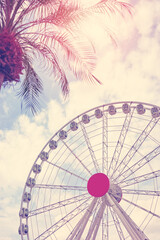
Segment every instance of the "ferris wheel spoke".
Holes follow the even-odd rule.
[[[90,140],[87,133],[86,129],[82,123],[80,122],[81,127],[83,134],[85,140],[90,154],[92,160],[94,165],[94,167],[96,171],[96,172],[100,172],[99,166],[98,166],[96,157],[94,151],[90,142]]]
[[[102,220],[102,240],[110,239],[109,238],[109,208],[106,204],[106,208],[105,208]]]
[[[155,217],[160,218],[160,215],[158,215],[155,213],[147,209],[145,209],[145,208],[138,205],[124,198],[123,199],[123,200],[130,204],[131,204],[136,207],[150,214]]]
[[[116,173],[118,169],[119,174],[118,175],[115,179],[118,179],[124,171],[128,164],[132,159],[145,140],[151,132],[158,122],[159,120],[159,118],[152,118],[148,124],[147,124],[146,128],[142,131],[140,135],[133,145],[131,147],[124,158],[121,160],[120,164],[116,167],[115,171]]]
[[[106,205],[110,204],[109,205],[113,208],[113,210],[117,215],[120,220],[132,239],[141,240],[149,240],[149,239],[138,227],[135,222],[131,219],[129,215],[127,215],[126,211],[124,211],[122,207],[120,205],[115,199],[115,198],[108,194],[105,195]]]
[[[83,216],[73,230],[66,240],[80,240],[86,226],[90,217],[92,214],[96,204],[98,200],[98,198],[93,198],[93,199],[90,205],[87,209]]]
[[[66,142],[63,141],[63,143],[66,147],[72,154],[80,163],[87,172],[91,175],[92,175],[92,174],[89,169],[84,165],[86,164],[83,164],[83,163],[78,157],[66,143]]]
[[[150,134],[150,139],[157,144],[160,145],[160,141],[159,141],[152,136]]]
[[[105,171],[107,175],[108,173],[108,119],[107,112],[104,112],[103,117],[103,123],[102,121],[103,126],[102,139],[103,143],[102,141],[102,170],[103,174]]]
[[[87,208],[88,208],[89,204],[90,203],[86,203],[90,200],[88,199],[86,200],[81,204],[74,209],[69,213],[66,215],[61,219],[50,227],[45,231],[39,235],[39,236],[34,239],[37,240],[42,240],[46,239],[57,231],[61,228],[67,223],[71,221],[72,219],[76,217]]]
[[[55,167],[61,170],[66,172],[67,173],[76,177],[85,181],[88,181],[82,177],[78,175],[73,172],[69,171],[69,170],[62,167],[58,165],[48,161],[48,159],[46,162]]]
[[[57,202],[56,203],[41,207],[42,208],[38,208],[34,210],[31,210],[29,213],[28,218],[33,216],[35,215],[42,214],[46,212],[51,211],[55,209],[63,207],[74,203],[82,201],[86,199],[88,199],[91,197],[88,197],[88,193],[84,194],[83,194],[70,198]]]
[[[136,184],[150,180],[160,177],[160,170],[156,171],[146,174],[130,179],[126,180],[128,179],[121,181],[123,182],[121,182],[118,184],[122,187],[125,187],[133,185],[136,183]]]
[[[160,146],[157,147],[152,151],[139,160],[125,171],[120,175],[122,176],[117,177],[116,180],[119,179],[121,178],[119,177],[123,177],[123,179],[119,181],[119,183],[124,181],[124,180],[130,176],[130,172],[131,170],[132,174],[134,173],[144,166],[148,163],[152,161],[151,160],[158,156],[160,153]]]
[[[115,224],[116,229],[119,236],[119,239],[121,240],[125,240],[125,238],[121,227],[120,222],[117,215],[111,206],[110,209],[111,215]]]
[[[87,188],[85,187],[79,186],[75,186],[61,185],[56,185],[42,184],[37,184],[33,187],[36,188],[40,188],[38,189],[42,188],[49,189],[53,189],[58,190],[58,189],[70,191],[87,191]]]
[[[160,191],[156,191],[146,190],[142,190],[128,189],[122,189],[123,194],[133,194],[140,195],[155,196],[160,196]]]
[[[96,215],[95,216],[95,217],[91,224],[87,235],[86,240],[95,240],[97,235],[97,233],[99,229],[100,224],[103,216],[104,211],[106,207],[105,203],[106,202],[102,201],[101,205]]]
[[[111,177],[112,177],[114,173],[118,163],[119,159],[124,143],[128,130],[128,128],[129,128],[132,117],[133,116],[134,108],[133,108],[131,112],[126,115],[122,128],[120,133],[119,138],[117,142],[117,145],[116,145],[114,153],[109,167],[109,172],[110,172],[112,168],[112,173]]]

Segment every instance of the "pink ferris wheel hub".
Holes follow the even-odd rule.
[[[97,173],[93,175],[89,178],[87,185],[87,187],[89,194],[95,197],[101,197],[103,196],[108,192],[110,185],[109,179],[108,179],[107,175],[106,175],[102,173]]]

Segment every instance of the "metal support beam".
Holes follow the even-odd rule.
[[[83,194],[76,196],[60,201],[53,204],[47,205],[40,208],[38,208],[34,210],[29,211],[29,213],[28,218],[33,216],[41,214],[47,212],[51,211],[55,209],[63,207],[77,202],[83,201],[90,198],[89,196],[88,198],[88,193],[84,194]]]
[[[108,194],[105,195],[106,201],[107,206],[109,202],[110,205],[118,216],[122,223],[124,227],[125,227],[129,234],[132,239],[133,240],[149,240],[149,239],[138,227],[135,223],[126,213],[122,208],[118,202],[114,199],[114,197]]]
[[[109,215],[108,210],[109,212],[109,208],[110,207],[106,206],[103,216],[102,223],[102,240],[110,239],[109,238]]]
[[[111,179],[113,175],[117,166],[119,159],[124,143],[128,130],[132,117],[134,110],[133,108],[132,111],[127,114],[120,133],[119,138],[117,142],[117,145],[116,145],[114,153],[109,167],[109,173],[111,170],[112,168],[112,172]]]
[[[33,187],[36,188],[40,188],[51,189],[55,189],[53,190],[57,189],[66,190],[71,191],[69,190],[78,191],[87,191],[87,188],[86,187],[76,186],[59,185],[55,185],[43,184],[37,184]]]
[[[64,140],[63,143],[65,146],[72,154],[79,162],[87,172],[91,175],[93,174],[90,172],[90,171],[85,165],[79,158],[72,150],[67,144]]]
[[[136,207],[150,214],[155,217],[160,218],[160,215],[157,214],[149,210],[144,208],[145,207],[142,207],[128,200],[123,198],[123,200],[130,204],[131,204]]]
[[[150,180],[155,179],[159,177],[160,177],[160,170],[158,170],[156,171],[142,175],[131,179],[129,179],[123,180],[120,184],[119,182],[119,186],[122,187],[120,188],[129,186],[139,183],[144,182]]]
[[[97,213],[93,222],[92,222],[88,232],[87,236],[85,240],[95,240],[96,238],[97,233],[99,228],[100,223],[102,219],[103,215],[106,205],[104,201],[102,201],[101,205]]]
[[[96,156],[95,158],[95,154],[90,142],[86,129],[82,123],[80,123],[84,138],[85,138],[86,143],[88,147],[89,152],[95,168],[96,172],[100,172],[99,165],[98,167]]]
[[[104,111],[103,116],[103,124],[102,122],[103,126],[102,139],[102,172],[108,175],[108,113]]]
[[[46,230],[34,239],[37,240],[42,240],[46,239],[53,234],[67,223],[71,221],[73,218],[77,217],[77,215],[84,211],[89,205],[88,200],[85,200],[84,202],[74,209],[69,213],[61,219]]]
[[[69,171],[69,170],[58,165],[47,160],[46,162],[51,165],[63,171],[68,174],[72,175],[78,178],[84,180],[82,181],[87,181],[87,179],[83,178],[83,177],[78,175],[74,172]]]
[[[120,174],[114,178],[115,180],[119,178],[123,173],[125,169],[128,165],[128,164],[132,159],[145,140],[154,128],[158,122],[159,120],[159,118],[156,119],[152,118],[149,123],[148,123],[146,127],[139,136],[126,155],[121,161],[117,167],[116,166],[115,173],[117,172]]]
[[[68,237],[67,240],[80,240],[85,228],[92,213],[97,202],[98,198],[94,198],[91,203],[89,207],[86,211],[85,213],[76,226]]]
[[[130,176],[130,171],[132,171],[132,174],[139,170],[140,169],[148,163],[152,161],[151,160],[158,156],[160,153],[160,146],[157,147],[153,150],[138,161],[122,173],[122,175],[118,175],[120,176],[116,179],[120,179],[118,181],[119,183],[125,181],[123,180]],[[122,176],[123,178],[121,181]]]
[[[120,240],[125,240],[125,238],[122,230],[121,227],[119,220],[116,213],[115,212],[111,206],[110,211],[115,224],[116,229],[118,233]]]
[[[122,189],[123,194],[132,194],[141,195],[156,196],[160,196],[160,191],[156,191],[155,189],[155,191],[149,190],[143,190],[129,189]]]

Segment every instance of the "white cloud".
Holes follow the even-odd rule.
[[[140,34],[147,35],[151,34],[153,30],[153,27],[155,27],[155,24],[159,18],[159,14],[160,8],[159,1],[155,0],[151,1],[147,0],[140,0],[136,6],[135,10],[136,12],[136,16],[135,20],[138,31],[139,29]]]
[[[0,230],[2,239],[9,239],[8,236],[11,236],[10,240],[17,239],[19,223],[19,217],[18,217],[20,205],[20,201],[24,185],[30,170],[37,156],[46,142],[47,140],[47,136],[46,132],[45,125],[43,125],[43,114],[37,117],[35,122],[32,121],[27,117],[23,115],[19,117],[15,123],[13,129],[9,130],[1,130],[0,155],[0,178],[1,182],[0,195],[1,195],[0,202],[1,207],[0,212]]]
[[[46,113],[48,116],[48,128],[52,134],[53,133],[54,133],[61,127],[66,123],[65,108],[63,110],[63,105],[61,105],[55,100],[51,100],[48,105],[48,110],[47,108],[48,112]]]
[[[0,240],[13,240],[12,237],[0,237]],[[3,230],[4,230],[4,229],[3,228]]]

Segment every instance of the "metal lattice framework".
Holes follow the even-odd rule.
[[[124,240],[145,240],[154,239],[154,234],[153,227],[160,225],[160,182],[160,108],[154,105],[137,102],[116,102],[118,103],[107,104],[94,108],[78,116],[64,126],[49,140],[40,153],[35,161],[27,179],[23,192],[20,210],[20,225],[19,230],[22,240],[42,240],[46,239],[55,240],[95,240],[113,240],[117,239]],[[87,188],[88,181],[95,173],[104,173],[108,177],[110,186],[108,191],[103,196],[97,197],[92,196]],[[157,227],[158,235],[160,236],[160,231]]]

